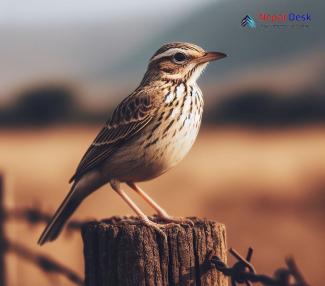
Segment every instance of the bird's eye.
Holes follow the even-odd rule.
[[[174,62],[179,64],[180,63],[184,62],[186,59],[186,55],[184,53],[178,52],[173,56],[173,60]]]

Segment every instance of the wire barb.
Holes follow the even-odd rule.
[[[251,286],[255,283],[259,282],[266,286],[310,286],[304,279],[295,262],[292,257],[286,259],[287,268],[281,268],[275,271],[274,277],[270,277],[266,275],[261,274],[257,274],[255,269],[251,262],[252,257],[253,253],[253,249],[249,247],[245,258],[238,253],[235,249],[231,248],[230,247],[229,252],[237,261],[232,267],[228,267],[218,256],[212,256],[212,254],[209,255],[210,261],[216,269],[231,279],[231,285],[235,286],[238,284],[244,284],[247,286]]]
[[[293,258],[291,257],[285,259],[287,268],[280,268],[276,270],[273,277],[261,274],[257,274],[255,268],[251,262],[253,254],[253,249],[249,247],[245,258],[234,249],[230,247],[229,252],[236,260],[236,262],[232,267],[228,267],[219,257],[209,253],[207,257],[207,263],[231,279],[231,286],[236,286],[239,284],[244,284],[247,286],[251,286],[255,283],[259,282],[266,286],[310,286],[304,279]],[[77,285],[83,285],[83,280],[75,273],[68,268],[41,254],[37,254],[21,245],[7,241],[5,242],[7,250],[11,251],[35,264],[43,270],[42,271],[60,274],[66,277]],[[47,213],[43,212],[37,208],[24,208],[26,209],[10,210],[4,211],[3,214],[4,219],[23,221],[31,225],[35,225],[41,223],[48,223],[52,217]],[[79,230],[84,222],[80,221],[70,221],[67,226],[67,230],[74,231]]]

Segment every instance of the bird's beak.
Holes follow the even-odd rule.
[[[227,55],[223,53],[219,52],[206,52],[204,55],[197,59],[197,63],[199,64],[206,63],[212,61],[218,60],[226,57]]]

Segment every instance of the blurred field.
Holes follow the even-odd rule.
[[[277,267],[282,265],[284,257],[288,254],[294,254],[308,281],[313,285],[321,285],[322,269],[325,264],[324,228],[325,208],[325,127],[258,131],[250,129],[220,128],[202,130],[198,140],[193,149],[187,157],[178,167],[152,182],[148,182],[141,184],[154,198],[172,214],[180,216],[193,215],[212,218],[225,223],[227,227],[229,245],[244,253],[247,246],[253,246],[256,250],[254,261],[258,271],[270,273]],[[15,207],[39,205],[45,210],[53,212],[69,189],[68,181],[85,150],[96,134],[99,128],[89,127],[66,127],[47,130],[0,130],[0,168],[6,175],[8,186],[8,196],[14,195]],[[81,238],[77,235],[68,238],[64,235],[57,241],[42,248],[36,247],[36,241],[43,227],[32,229],[22,225],[17,225],[10,235],[15,239],[36,249],[47,253],[82,273],[83,269]],[[74,218],[102,218],[120,214],[132,213],[110,188],[106,186],[91,196],[79,209]],[[17,260],[17,285],[30,285],[37,276],[37,285],[70,285],[63,279],[56,277],[51,279],[39,274],[37,268]],[[147,207],[135,197],[146,212],[152,213]]]

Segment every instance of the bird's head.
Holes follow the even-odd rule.
[[[152,79],[163,80],[188,81],[190,83],[194,83],[200,75],[209,62],[227,57],[224,53],[218,52],[207,52],[199,46],[190,43],[180,42],[176,42],[163,45],[160,49],[158,49],[150,59],[145,77],[148,81],[148,77]]]

